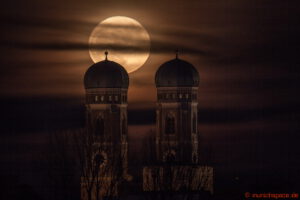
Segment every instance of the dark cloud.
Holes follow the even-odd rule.
[[[24,131],[28,132],[33,131],[42,131],[47,129],[51,130],[75,127],[82,127],[84,124],[84,99],[83,98],[50,97],[52,98],[36,97],[38,96],[30,98],[2,98],[0,103],[4,106],[1,119],[10,122],[0,126],[5,130],[13,130],[17,128],[15,131]],[[226,107],[220,108],[199,108],[199,123],[204,125],[241,124],[248,122],[251,122],[271,120],[295,123],[300,116],[300,104],[296,102],[286,105],[279,104],[271,106],[265,107],[258,106],[254,108],[230,108]],[[136,125],[155,124],[155,108],[151,109],[141,109],[143,110],[130,109],[128,114],[129,124]],[[30,118],[26,117],[30,111]],[[16,111],[20,114],[15,115]]]
[[[17,171],[28,178],[24,182],[39,185],[37,191],[44,191],[44,180],[35,181],[39,176],[29,162],[38,160],[33,154],[39,153],[43,144],[39,139],[44,132],[84,127],[84,90],[67,95],[70,86],[79,91],[82,86],[82,79],[84,72],[92,63],[89,59],[87,42],[91,32],[98,22],[112,15],[125,15],[136,19],[142,23],[151,36],[151,55],[144,67],[130,75],[131,81],[129,90],[136,99],[129,99],[129,110],[128,115],[131,137],[145,135],[155,123],[155,98],[154,73],[161,62],[172,58],[162,54],[172,54],[178,47],[185,58],[197,66],[201,77],[199,92],[199,129],[202,140],[201,155],[206,155],[210,145],[214,158],[216,194],[236,192],[232,190],[263,192],[268,191],[296,192],[299,187],[299,126],[300,111],[299,88],[300,83],[299,70],[299,1],[287,0],[255,0],[247,1],[235,0],[217,1],[191,0],[187,1],[173,0],[146,1],[128,0],[105,1],[89,0],[42,1],[38,0],[12,0],[1,3],[0,21],[1,25],[0,39],[1,93],[0,104],[2,108],[0,117],[1,149],[1,168],[3,173]],[[141,48],[112,45],[111,48],[127,51],[146,51]],[[102,45],[93,48],[108,48]],[[36,95],[41,91],[45,93],[40,96]],[[51,194],[46,192],[45,199]],[[4,185],[8,184],[4,177]],[[239,197],[227,199],[242,199]]]
[[[51,29],[56,30],[58,29],[67,31],[71,30],[73,31],[77,29],[77,30],[81,30],[83,32],[84,30],[89,29],[95,25],[94,23],[86,21],[73,19],[61,19],[51,18],[51,19],[42,16],[38,18],[39,17],[31,17],[29,16],[25,18],[22,18],[15,16],[6,15],[1,17],[0,22],[2,26],[3,29],[13,28],[14,29],[23,29],[24,31],[28,31],[33,29],[36,30],[37,28],[44,29]]]
[[[294,64],[299,63],[299,57],[296,55],[299,50],[299,29],[296,29],[291,23],[292,31],[279,29],[274,33],[272,28],[264,28],[254,33],[250,32],[248,38],[245,38],[245,33],[233,40],[232,36],[220,35],[213,33],[205,33],[199,29],[194,28],[186,29],[162,27],[158,28],[149,26],[150,34],[154,36],[151,40],[151,53],[168,53],[172,52],[176,49],[180,49],[185,54],[201,56],[210,61],[219,65],[267,64],[276,66],[286,64]],[[90,22],[66,20],[59,20],[55,21],[47,20],[33,21],[29,19],[25,20],[13,18],[8,20],[3,19],[4,25],[15,27],[24,26],[26,32],[32,27],[37,27],[41,29],[46,28],[50,30],[54,30],[58,29],[66,32],[73,32],[77,30],[84,30],[84,26],[90,31],[82,32],[87,41],[81,42],[59,41],[55,42],[14,40],[1,41],[2,47],[10,47],[24,49],[63,51],[73,51],[95,49],[111,49],[129,52],[135,51],[140,52],[150,51],[147,47],[127,46],[115,44],[103,45],[88,45],[87,42],[90,32],[96,24]],[[127,27],[111,25],[106,25],[110,28],[127,28],[131,29],[136,27]],[[242,44],[248,40],[253,40],[248,44]],[[182,40],[186,41],[186,43],[178,43]]]
[[[0,45],[17,49],[40,50],[66,51],[64,50],[72,51],[84,50],[88,51],[90,49],[109,49],[122,51],[127,52],[149,52],[148,47],[136,46],[129,46],[117,44],[109,44],[89,45],[88,42],[39,42],[33,41],[35,42],[20,41],[17,40],[13,41],[2,41]],[[177,44],[176,41],[168,41],[161,39],[151,39],[151,47],[150,52],[155,54],[158,53],[171,53],[178,49],[185,54],[198,55],[211,57],[212,56],[216,56],[213,51],[206,50],[196,46],[189,44]],[[180,33],[177,32],[176,37],[180,38],[182,34],[183,35],[188,36],[191,40],[191,37],[197,38],[202,36],[198,33],[191,34],[193,33],[184,32]],[[204,38],[211,38],[207,34]],[[171,34],[170,32],[167,34]],[[209,40],[213,40],[212,38]]]
[[[1,97],[1,103],[7,107],[3,110],[3,114],[0,116],[1,120],[5,120],[7,122],[1,128],[1,133],[4,134],[24,133],[43,132],[75,128],[79,128],[84,126],[84,112],[83,99],[74,98],[70,98],[54,97],[48,98],[35,96],[33,97],[24,98]],[[28,115],[30,112],[30,118]],[[10,107],[12,109],[7,109]]]
[[[233,108],[221,108],[217,109],[211,108],[200,108],[198,112],[199,114],[198,123],[205,125],[211,124],[212,125],[223,125],[221,124],[230,125],[228,124],[234,125],[241,124],[249,122],[266,121],[274,120],[280,122],[292,122],[296,124],[297,120],[300,116],[300,104],[292,104],[284,106],[279,105],[271,107],[259,107],[250,109],[244,108],[239,109]],[[129,110],[129,124],[155,124],[155,109],[151,110]]]
[[[284,106],[280,105],[270,107],[266,107],[247,109],[234,109],[230,108],[210,109],[199,109],[199,124],[236,124],[248,122],[262,121],[266,121],[271,120],[280,121],[284,119],[285,122],[292,122],[296,123],[296,118],[300,117],[300,104],[293,104],[289,105]]]
[[[294,32],[290,32],[287,30],[279,32],[278,30],[276,33],[269,31],[267,36],[265,32],[264,38],[257,41],[249,44],[240,48],[239,51],[232,51],[231,55],[225,56],[216,57],[216,62],[221,64],[236,65],[241,65],[247,63],[248,65],[259,64],[271,65],[284,67],[288,67],[292,64],[294,65],[299,64],[300,60],[298,54],[300,41],[298,36],[300,32],[300,30]],[[256,34],[260,34],[259,32]],[[289,66],[282,66],[287,65]]]

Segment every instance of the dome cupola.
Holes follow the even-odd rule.
[[[86,72],[84,76],[84,85],[85,89],[98,88],[128,88],[129,84],[129,79],[128,74],[124,68],[119,64],[115,62],[107,60],[107,52],[105,52],[106,56],[106,59],[97,63],[93,64]]]
[[[176,54],[176,58],[166,62],[160,66],[156,73],[155,78],[156,87],[198,87],[199,83],[199,76],[198,72],[194,66],[188,62],[178,58],[178,54]]]

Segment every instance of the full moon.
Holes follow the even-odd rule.
[[[137,21],[131,18],[122,16],[113,16],[115,17],[110,17],[102,21],[95,27],[90,36],[89,41],[89,51],[91,59],[96,63],[105,59],[104,51],[108,51],[108,60],[116,62],[122,65],[126,70],[129,73],[136,71],[138,69],[145,63],[149,56],[150,46],[150,38],[148,33],[144,27]]]

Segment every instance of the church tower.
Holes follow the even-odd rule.
[[[100,62],[93,64],[86,72],[84,76],[84,83],[86,94],[86,114],[87,134],[94,139],[91,145],[93,146],[93,155],[87,157],[90,157],[92,165],[96,167],[97,177],[101,178],[107,182],[107,185],[110,185],[114,178],[127,177],[128,153],[127,115],[127,92],[129,84],[129,78],[125,69],[118,63],[108,60],[106,51],[106,59]],[[100,196],[106,196],[112,194],[104,194],[106,191],[100,191]],[[91,181],[95,181],[101,182],[94,177]],[[99,188],[105,189],[102,184]],[[95,171],[90,173],[95,176]],[[116,191],[109,191],[111,192],[116,193]],[[96,184],[93,185],[97,188]]]
[[[150,192],[160,195],[161,193],[170,194],[169,198],[172,199],[173,191],[180,195],[193,194],[197,199],[201,196],[203,191],[207,191],[213,194],[213,168],[206,164],[202,165],[199,160],[197,121],[199,75],[195,67],[188,62],[178,58],[178,54],[176,54],[176,58],[166,62],[160,66],[155,75],[155,81],[157,89],[156,126],[156,135],[155,140],[157,164],[143,167],[143,191]]]
[[[157,89],[156,129],[156,151],[158,160],[162,162],[169,161],[191,163],[196,163],[198,160],[198,147],[197,118],[198,94],[199,76],[197,71],[193,65],[183,60],[178,58],[178,54],[176,54],[176,58],[161,65],[155,75],[155,81]]]

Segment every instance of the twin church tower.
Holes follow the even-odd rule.
[[[186,163],[197,163],[199,158],[197,124],[198,118],[197,114],[198,96],[199,75],[195,67],[188,62],[179,58],[177,53],[176,58],[166,62],[160,66],[155,76],[155,82],[157,90],[156,123],[156,132],[155,143],[156,149],[156,157],[159,162],[165,162],[170,161]],[[122,163],[123,169],[123,176],[127,176],[128,154],[128,135],[127,126],[128,122],[127,109],[127,94],[129,83],[129,78],[125,69],[118,63],[108,60],[107,55],[105,51],[106,59],[92,65],[87,71],[84,76],[84,83],[86,94],[86,114],[88,134],[93,134],[98,137],[101,138],[98,143],[100,149],[96,150],[95,159],[99,161],[101,165],[108,165],[113,159],[113,149],[118,149],[118,153],[124,158]]]
[[[157,159],[161,161],[170,160],[186,162],[198,162],[198,156],[197,112],[198,98],[199,74],[193,65],[179,58],[177,53],[176,58],[162,64],[156,73],[155,80],[157,91],[156,124],[156,145]],[[105,137],[107,140],[116,142],[121,145],[122,153],[127,154],[128,138],[127,124],[128,120],[127,111],[127,92],[129,84],[129,78],[125,69],[118,63],[108,60],[107,55],[105,51],[106,59],[92,65],[85,74],[84,79],[84,84],[86,92],[86,110],[87,126],[88,132],[100,137]],[[102,152],[108,160],[109,159],[108,152]]]

